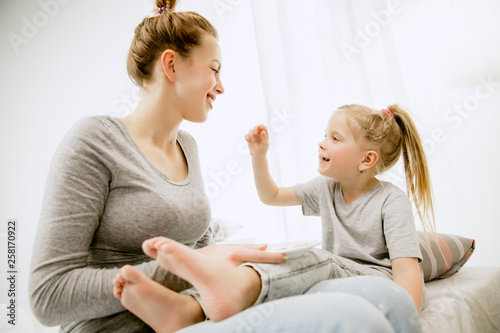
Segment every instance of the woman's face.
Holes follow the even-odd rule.
[[[221,61],[221,52],[217,41],[213,36],[206,34],[203,38],[200,46],[194,48],[191,52],[190,56],[177,67],[176,74],[177,83],[176,88],[180,101],[179,105],[184,119],[193,122],[203,122],[207,119],[208,113],[213,107],[213,104],[217,96],[225,92],[220,79]]]

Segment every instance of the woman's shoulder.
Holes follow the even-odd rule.
[[[189,150],[193,150],[197,151],[197,144],[195,139],[191,134],[184,130],[179,129],[178,134],[178,138],[182,144],[185,149]]]
[[[184,140],[187,140],[195,142],[195,140],[193,136],[188,132],[184,130],[180,129],[178,131],[178,137]]]
[[[113,155],[117,147],[117,140],[114,140],[110,134],[109,129],[113,126],[111,117],[105,116],[88,116],[77,119],[63,137],[56,149],[51,162],[59,168],[64,168],[69,167],[74,164],[78,164],[80,168],[83,168],[93,161],[99,161],[104,164],[109,165],[113,165]]]
[[[68,131],[66,135],[66,140],[72,140],[88,142],[103,143],[109,143],[117,140],[113,140],[113,138],[117,138],[119,142],[127,141],[124,127],[121,123],[121,119],[106,115],[94,115],[90,116],[86,116],[78,119]]]
[[[120,120],[107,115],[96,115],[83,117],[74,122],[74,123],[66,133],[61,141],[59,145],[59,150],[73,152],[98,151],[102,152],[104,147],[109,148],[124,144],[123,135],[120,130],[119,123]]]
[[[91,116],[86,116],[81,118],[76,121],[70,130],[70,132],[83,133],[90,133],[94,134],[103,133],[113,128],[117,128],[117,121],[121,121],[117,118],[114,118],[108,115],[93,115]]]
[[[67,140],[75,140],[95,137],[96,134],[103,132],[103,124],[101,118],[104,116],[85,116],[75,121],[66,133],[65,138]]]

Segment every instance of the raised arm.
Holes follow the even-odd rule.
[[[268,129],[263,125],[258,125],[251,129],[245,137],[248,144],[252,159],[252,163],[254,174],[254,179],[260,200],[265,204],[275,206],[288,206],[301,205],[301,203],[292,187],[278,187],[270,174],[266,155],[269,148],[269,136]]]

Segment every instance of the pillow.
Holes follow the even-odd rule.
[[[466,238],[460,236],[444,234],[437,234],[437,242],[432,232],[427,233],[429,242],[431,246],[431,251],[429,248],[424,231],[417,231],[418,238],[423,260],[420,264],[422,270],[424,274],[424,281],[428,281],[439,278],[440,279],[447,278],[458,272],[465,264],[472,254],[475,248],[475,240]]]
[[[243,225],[233,221],[224,220],[213,218],[211,222],[211,226],[214,239],[217,243],[225,240],[243,228]]]

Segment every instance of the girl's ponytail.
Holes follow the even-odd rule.
[[[397,105],[395,103],[387,108],[392,114],[396,123],[400,129],[402,138],[401,146],[406,178],[406,183],[408,195],[412,198],[425,232],[428,229],[434,233],[436,232],[434,218],[434,212],[431,182],[428,167],[423,145],[414,123],[409,114]]]

